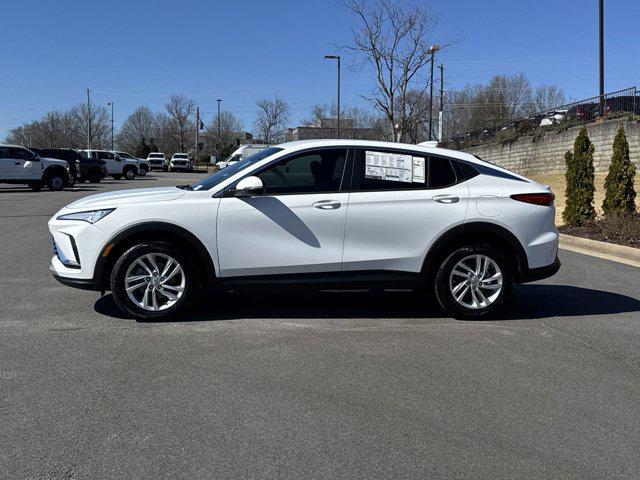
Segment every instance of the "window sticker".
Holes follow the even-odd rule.
[[[409,155],[382,152],[366,151],[365,166],[365,178],[376,179],[390,181],[408,182],[417,181],[413,179],[414,174],[413,157]],[[424,159],[418,159],[422,160],[423,172],[424,172]],[[424,182],[424,174],[421,181]]]
[[[413,157],[412,160],[413,164],[412,169],[413,183],[425,183],[425,158],[419,157]]]

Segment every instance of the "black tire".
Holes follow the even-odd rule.
[[[166,167],[163,167],[163,171],[166,172],[168,171],[168,167],[164,166]]]
[[[136,176],[136,172],[135,168],[128,168],[124,170],[124,176],[126,180],[134,180]]]
[[[120,180],[122,177],[122,175],[120,174],[116,174],[112,175],[112,178],[116,180]]]
[[[65,179],[63,175],[57,172],[53,172],[48,175],[46,181],[47,187],[52,191],[63,191],[65,184]]]
[[[498,311],[511,291],[513,283],[511,266],[508,261],[499,250],[489,245],[481,244],[475,244],[459,247],[447,256],[438,269],[435,279],[435,289],[436,297],[441,307],[455,319],[477,320],[489,317]],[[453,268],[462,260],[474,255],[481,255],[490,259],[496,264],[502,275],[502,287],[496,297],[485,307],[481,306],[484,301],[478,302],[478,308],[467,307],[458,302],[452,292],[452,282],[455,281],[454,290],[461,282],[469,285],[462,286],[460,292],[467,291],[461,301],[474,303],[476,299],[470,296],[477,293],[480,287],[474,288],[474,282],[478,281],[474,278],[462,278],[458,275],[452,275]],[[498,272],[491,265],[486,278],[493,276]],[[483,290],[487,293],[492,290]],[[467,260],[471,263],[475,260]]]
[[[132,247],[122,254],[115,264],[110,276],[110,287],[115,301],[121,310],[137,319],[148,321],[163,320],[175,317],[186,312],[191,305],[198,290],[197,273],[186,255],[169,242],[159,241],[149,241]],[[128,270],[138,259],[147,254],[157,254],[170,256],[182,267],[185,283],[182,295],[174,304],[163,310],[154,311],[146,310],[132,301],[126,291],[125,278]],[[157,293],[158,302],[166,301],[162,294]],[[146,287],[142,287],[142,292],[138,291],[137,296],[143,294]],[[161,270],[163,265],[158,265]]]
[[[40,183],[28,183],[29,187],[35,192],[37,192],[41,191],[42,187],[42,184]]]
[[[96,169],[93,169],[88,172],[87,177],[89,183],[100,183],[102,176],[100,171]]]

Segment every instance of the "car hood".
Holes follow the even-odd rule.
[[[44,164],[46,168],[46,166],[59,165],[64,167],[68,167],[68,162],[64,160],[61,160],[48,157],[40,157],[41,161],[43,161]]]
[[[67,208],[76,209],[85,209],[99,207],[110,207],[127,204],[166,201],[175,200],[185,195],[186,191],[173,187],[161,187],[157,188],[135,189],[109,192],[85,197],[67,206]]]

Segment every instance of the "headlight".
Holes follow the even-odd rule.
[[[93,224],[100,220],[116,209],[104,209],[102,210],[98,210],[79,212],[71,213],[62,215],[57,217],[57,220],[76,220],[85,221],[91,224]]]

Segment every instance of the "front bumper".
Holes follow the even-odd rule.
[[[81,289],[95,291],[100,291],[103,289],[102,282],[93,278],[88,279],[67,277],[60,275],[56,270],[53,260],[49,268],[52,275],[57,281],[66,286]]]

